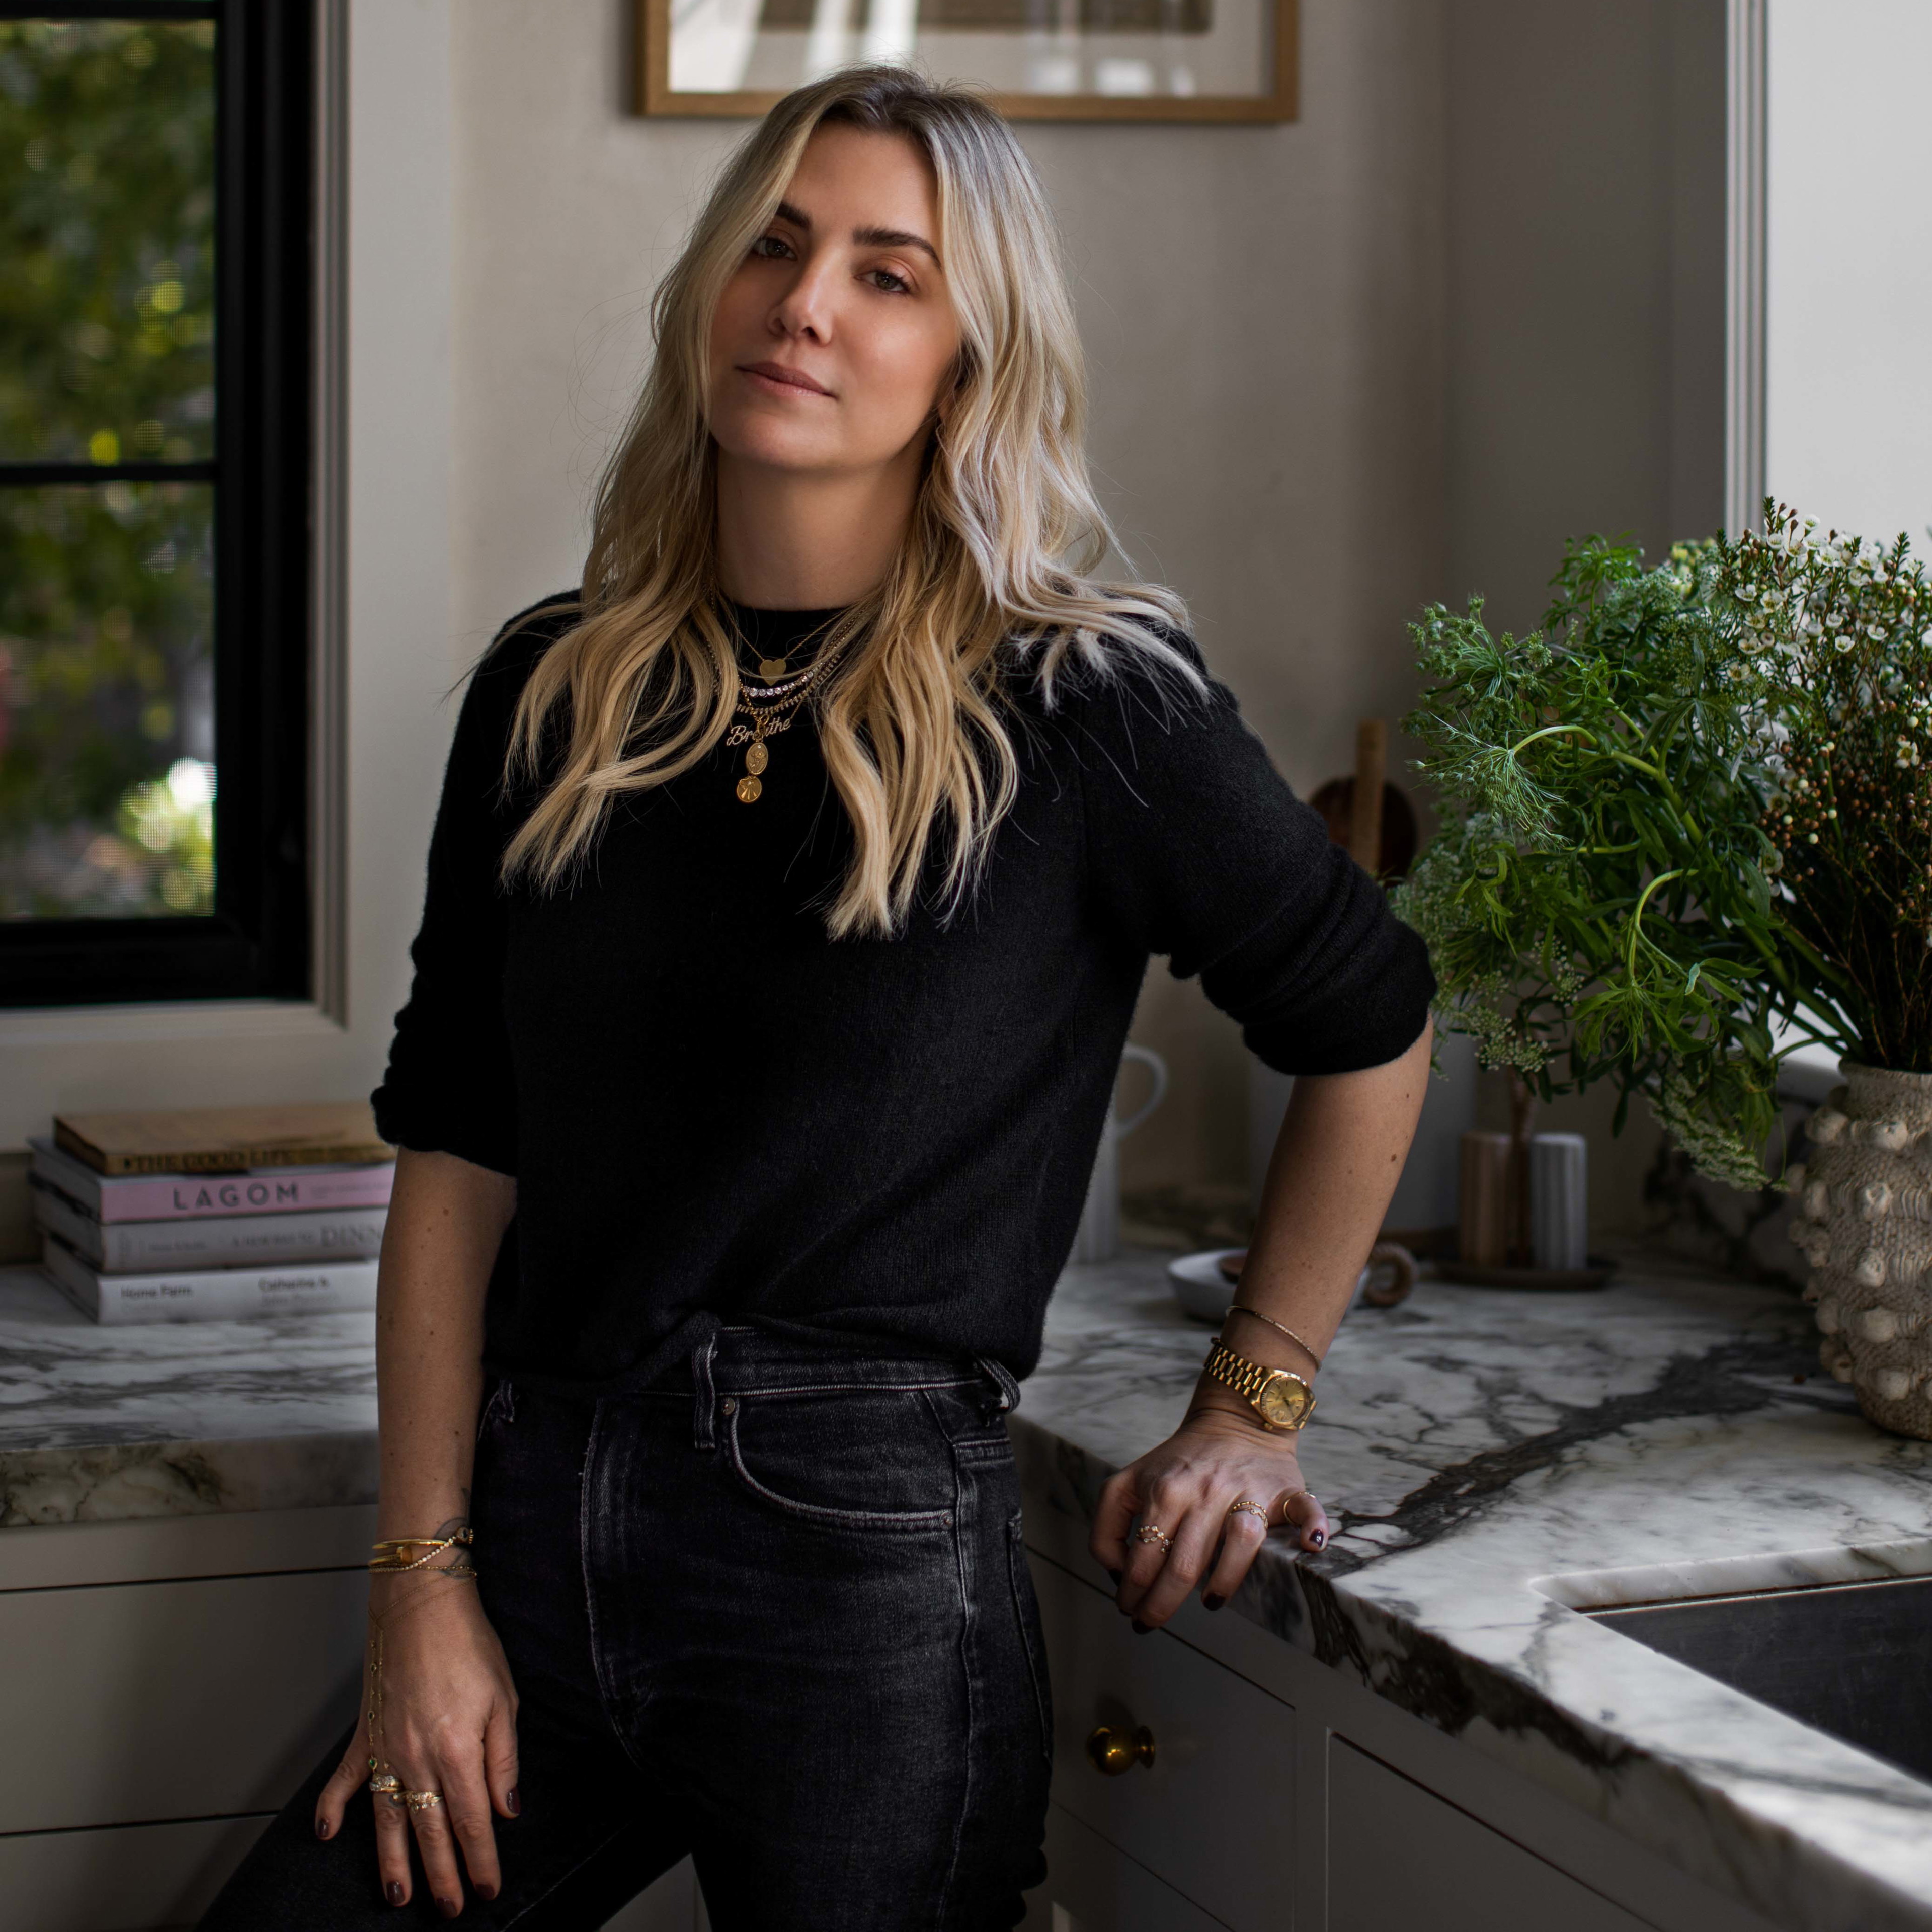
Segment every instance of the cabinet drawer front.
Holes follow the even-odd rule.
[[[0,1838],[0,1906],[5,1924],[36,1932],[147,1932],[147,1928],[193,1926],[269,1821],[265,1816],[99,1830]]]
[[[0,1754],[0,1832],[18,1832],[277,1810],[356,1712],[365,1627],[367,1574],[360,1569],[0,1594],[0,1655],[8,1660],[8,1748]]]
[[[1050,1879],[1028,1898],[1028,1912],[1021,1932],[1222,1932],[1216,1922],[1055,1803],[1049,1806],[1046,1843]]]
[[[1287,1932],[1292,1913],[1294,1720],[1292,1708],[1164,1632],[1138,1636],[1109,1600],[1051,1564],[1033,1564],[1046,1634],[1054,1714],[1054,1798],[1075,1816],[1236,1932]],[[1109,1776],[1094,1768],[1086,1750],[1089,1736],[1101,1724],[1152,1732],[1154,1763]]]
[[[1329,1749],[1329,1932],[1408,1932],[1425,1924],[1433,1932],[1495,1932],[1497,1927],[1560,1927],[1563,1932],[1646,1932],[1645,1922],[1421,1786],[1337,1738]]]

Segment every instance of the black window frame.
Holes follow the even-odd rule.
[[[0,19],[216,21],[215,442],[211,463],[0,464],[0,485],[210,480],[214,487],[215,905],[211,915],[0,920],[0,1009],[268,997],[302,1000],[311,994],[310,741],[314,23],[312,0],[206,0],[206,4],[23,5],[0,0]]]

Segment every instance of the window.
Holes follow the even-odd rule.
[[[0,4],[0,1004],[13,1006],[308,993],[309,973],[307,777],[310,8],[297,0],[142,4],[47,12]]]

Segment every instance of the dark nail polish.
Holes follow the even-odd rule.
[[[1227,1599],[1218,1594],[1207,1594],[1202,1598],[1204,1608],[1210,1611],[1218,1611],[1224,1606]]]
[[[330,1828],[327,1819],[318,1817],[315,1822],[316,1834],[319,1839],[326,1840],[329,1835]]]
[[[1154,1627],[1135,1617],[1131,1619],[1131,1628],[1136,1634],[1151,1634]]]
[[[520,1811],[520,1802],[519,1791],[513,1786],[506,1794],[506,1808],[512,1816],[519,1815]]]
[[[477,1882],[474,1887],[477,1896],[485,1901],[494,1900],[498,1894],[498,1888],[496,1886],[485,1882]]]
[[[1318,1550],[1324,1546],[1328,1539],[1325,1532],[1318,1530],[1312,1532],[1310,1540],[1314,1547]]]
[[[392,1905],[400,1906],[404,1903],[404,1888],[400,1881],[391,1881],[386,1886],[386,1894]]]
[[[460,1914],[462,1909],[461,1901],[439,1896],[436,1900],[436,1906],[446,1918],[454,1918]]]

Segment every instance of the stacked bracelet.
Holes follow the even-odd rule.
[[[466,1552],[473,1541],[473,1530],[465,1525],[446,1535],[431,1537],[406,1537],[377,1540],[366,1567],[374,1572],[391,1573],[413,1570],[427,1568],[442,1552],[459,1546],[458,1556],[441,1569],[444,1574],[472,1576],[476,1573]],[[423,1553],[412,1557],[411,1551],[420,1551]]]

